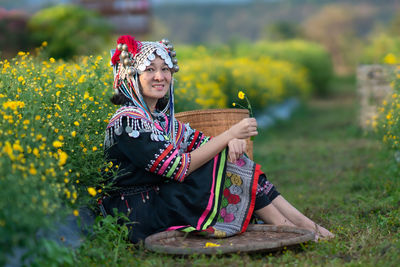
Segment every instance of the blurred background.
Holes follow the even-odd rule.
[[[48,234],[50,229],[60,230],[61,215],[68,214],[70,227],[84,212],[80,208],[88,203],[96,210],[96,200],[108,189],[104,181],[119,168],[103,160],[104,130],[117,107],[109,104],[114,80],[110,64],[110,50],[116,47],[117,36],[124,34],[134,35],[138,40],[160,40],[167,37],[175,46],[180,69],[175,75],[175,111],[215,108],[248,107],[247,98],[260,126],[276,125],[260,132],[255,141],[254,157],[266,170],[274,183],[288,200],[315,221],[334,231],[338,238],[328,243],[311,246],[306,257],[291,256],[263,258],[273,265],[326,265],[328,260],[341,267],[354,260],[355,265],[386,264],[399,261],[400,250],[389,244],[399,242],[400,190],[400,57],[400,1],[384,0],[133,0],[0,0],[0,266],[79,266],[164,266],[163,260],[174,261],[142,252],[126,242],[127,226],[119,228],[113,219],[98,220],[92,236],[85,241],[68,233]],[[249,258],[244,257],[241,265],[233,256],[231,266],[248,265]],[[239,99],[238,91],[243,91],[247,99]],[[65,246],[77,248],[69,251]],[[142,259],[150,264],[140,264]]]
[[[107,0],[2,0],[0,12],[0,49],[2,58],[11,58],[20,50],[30,50],[44,41],[49,42],[49,53],[55,57],[69,58],[75,55],[98,52],[108,46],[112,46],[117,34],[131,34],[141,39],[145,38],[155,40],[167,37],[177,44],[199,44],[206,45],[227,44],[232,45],[245,42],[253,43],[261,40],[276,41],[292,39],[302,39],[316,42],[322,45],[330,54],[335,72],[340,75],[346,75],[354,72],[356,63],[376,63],[383,60],[384,50],[399,49],[398,36],[400,32],[400,2],[393,0],[380,1],[370,0],[355,1],[305,0]]]

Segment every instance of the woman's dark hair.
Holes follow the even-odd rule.
[[[111,102],[115,105],[122,105],[130,101],[125,95],[120,92],[119,94],[114,94],[110,99]]]
[[[164,97],[159,99],[156,104],[156,109],[162,111],[167,105],[169,101],[169,98],[166,94]]]

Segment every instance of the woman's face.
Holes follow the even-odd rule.
[[[143,98],[150,107],[150,108],[154,108],[157,100],[164,97],[169,89],[171,81],[172,75],[170,70],[168,66],[166,65],[164,60],[157,56],[146,69],[139,75],[139,79],[142,91]]]

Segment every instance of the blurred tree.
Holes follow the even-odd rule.
[[[281,40],[294,39],[300,36],[301,35],[300,31],[300,27],[296,24],[288,21],[278,21],[278,22],[267,25],[264,30],[264,34],[267,40]]]
[[[400,9],[398,9],[391,22],[389,28],[389,33],[394,35],[400,37]]]
[[[19,51],[24,50],[28,50],[31,44],[31,42],[26,26],[28,19],[28,15],[20,11],[8,11],[0,7],[0,48],[1,56],[6,58],[15,55]]]
[[[69,58],[75,55],[82,54],[92,54],[103,48],[104,44],[109,41],[111,31],[111,27],[106,20],[93,11],[90,11],[74,5],[59,5],[41,10],[32,16],[28,24],[32,34],[33,39],[39,44],[44,41],[48,41],[48,50],[49,56],[57,58]]]
[[[354,72],[358,57],[361,50],[362,42],[357,36],[358,28],[362,26],[367,18],[371,17],[373,13],[373,9],[368,7],[368,5],[358,6],[343,4],[334,4],[323,7],[318,13],[306,20],[303,25],[304,35],[310,39],[319,42],[324,45],[331,54],[335,70],[339,74],[349,74]]]

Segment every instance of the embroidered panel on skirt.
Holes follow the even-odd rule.
[[[252,192],[254,187],[254,171],[255,163],[246,157],[242,157],[236,164],[229,162],[227,164],[225,184],[223,186],[223,194],[221,202],[220,210],[216,224],[212,228],[205,231],[211,234],[211,236],[220,237],[228,237],[240,233],[243,229],[244,224],[251,211],[250,206],[252,200],[252,196],[257,192]]]

